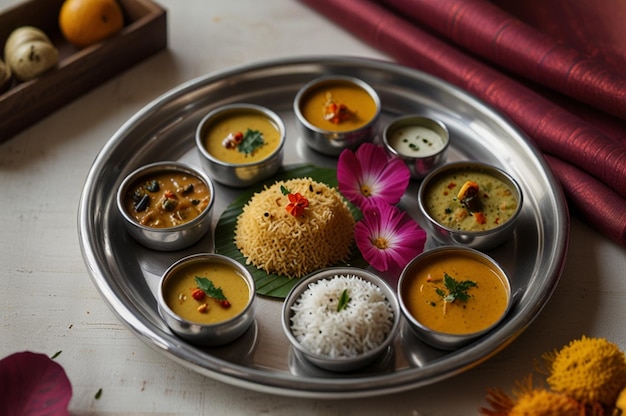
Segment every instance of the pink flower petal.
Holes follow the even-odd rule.
[[[371,266],[380,271],[391,270],[395,272],[400,270],[414,257],[423,251],[426,240],[426,232],[405,212],[392,205],[385,204],[382,200],[375,200],[363,210],[363,218],[355,226],[355,241],[364,258]],[[375,243],[379,238],[387,243],[387,248],[379,248]]]
[[[374,200],[381,199],[390,204],[397,204],[406,190],[410,180],[410,171],[400,159],[390,159],[383,148],[371,143],[363,143],[354,154],[349,150],[344,150],[339,157],[337,169],[337,175],[339,190],[345,197],[361,209]],[[370,195],[363,195],[363,188],[369,188]]]
[[[43,354],[28,352],[20,352],[9,356],[0,361],[0,415],[27,415],[31,416],[48,415],[69,415],[68,407],[72,394],[71,384],[64,370],[59,364]]]
[[[386,169],[388,158],[387,154],[381,146],[366,142],[359,146],[359,147],[356,151],[355,156],[363,168],[364,166],[364,171],[373,172],[381,172]]]
[[[342,195],[358,207],[364,204],[365,198],[361,192],[361,180],[362,174],[361,165],[352,151],[345,149],[339,156],[337,167],[337,173],[338,189]]]
[[[377,199],[381,199],[390,204],[397,204],[405,192],[410,181],[410,172],[408,168],[402,160],[394,158],[388,161],[383,171],[378,176],[375,181],[376,185],[374,195]]]

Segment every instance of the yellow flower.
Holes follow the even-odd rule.
[[[623,413],[621,414],[626,414],[626,386],[620,393],[616,401],[615,406],[618,409]]]
[[[585,409],[583,404],[563,394],[552,392],[543,388],[533,387],[531,375],[522,382],[517,382],[517,389],[513,393],[515,398],[510,397],[500,390],[488,390],[487,400],[492,407],[491,409],[481,408],[479,413],[488,416],[585,416]]]
[[[570,397],[543,389],[536,389],[521,396],[509,414],[509,416],[579,416],[584,415],[585,410],[583,405]]]
[[[557,352],[543,354],[550,373],[547,381],[553,391],[567,395],[583,403],[590,404],[598,403],[608,406],[613,406],[620,392],[626,385],[626,359],[622,351],[614,344],[602,338],[589,338],[584,336],[579,340],[574,340]]]

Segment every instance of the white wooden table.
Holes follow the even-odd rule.
[[[485,389],[498,386],[509,392],[515,380],[525,376],[542,353],[560,347],[581,335],[605,337],[626,349],[626,333],[622,317],[626,315],[626,251],[574,217],[572,221],[570,249],[561,283],[541,314],[514,343],[482,365],[437,384],[394,395],[351,400],[317,400],[272,396],[227,385],[197,374],[164,357],[136,338],[111,312],[91,282],[81,256],[77,234],[77,206],[84,179],[99,150],[127,119],[161,93],[196,77],[232,66],[268,59],[309,55],[345,55],[387,58],[298,2],[281,0],[245,1],[159,0],[168,11],[169,48],[134,67],[44,119],[0,147],[0,358],[26,349],[51,355],[63,351],[56,360],[64,367],[74,388],[70,409],[73,414],[223,414],[328,415],[367,414],[429,415],[433,414],[462,415],[473,414],[485,404]],[[2,10],[19,0],[0,0]],[[95,394],[100,388],[103,394],[96,401]]]

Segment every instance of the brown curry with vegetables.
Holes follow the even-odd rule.
[[[130,188],[125,197],[125,207],[130,216],[143,225],[155,228],[170,228],[191,221],[207,208],[211,197],[208,187],[202,180],[195,176],[183,172],[169,171],[163,173],[147,176],[138,181]]]

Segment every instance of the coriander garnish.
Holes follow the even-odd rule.
[[[253,154],[255,150],[265,144],[264,140],[263,135],[260,131],[256,130],[247,129],[243,136],[242,140],[237,146],[238,151],[247,155]]]
[[[211,297],[219,301],[223,301],[228,299],[224,295],[221,288],[214,285],[212,281],[204,277],[195,276],[195,280],[196,284],[201,290],[205,292],[207,296]]]
[[[337,312],[340,312],[341,310],[346,308],[350,300],[349,294],[347,289],[344,289],[341,295],[338,300],[337,308]]]
[[[444,302],[451,303],[458,299],[460,301],[467,301],[471,296],[467,292],[470,288],[477,287],[477,283],[470,280],[458,281],[446,273],[444,271],[444,285],[447,291],[440,288],[435,289],[437,294],[443,298]]]

